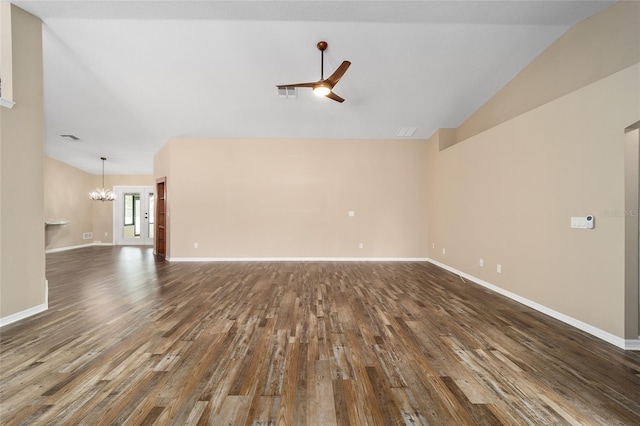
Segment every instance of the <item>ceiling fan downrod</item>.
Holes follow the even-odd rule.
[[[328,47],[328,43],[325,41],[321,41],[317,43],[317,47],[321,52],[321,80],[324,80],[323,72],[324,68],[324,50]]]

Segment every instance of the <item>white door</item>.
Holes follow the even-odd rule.
[[[116,199],[114,205],[114,229],[113,234],[115,237],[114,244],[119,245],[153,245],[154,219],[155,206],[154,203],[154,190],[152,186],[137,187],[131,186],[115,186]]]

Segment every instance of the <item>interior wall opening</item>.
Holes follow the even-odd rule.
[[[624,137],[625,173],[625,204],[624,208],[625,244],[625,339],[640,339],[640,218],[639,214],[640,184],[640,120],[625,129]]]

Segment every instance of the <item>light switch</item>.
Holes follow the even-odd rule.
[[[586,229],[586,217],[571,217],[571,228]]]
[[[355,212],[353,211],[349,211],[348,214],[349,217],[353,217],[355,216]]]

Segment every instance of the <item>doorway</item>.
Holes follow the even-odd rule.
[[[114,191],[116,194],[116,202],[114,206],[114,243],[117,245],[153,245],[155,225],[155,196],[153,186],[115,186]]]
[[[155,255],[164,259],[167,257],[166,246],[166,242],[167,232],[166,228],[167,222],[167,210],[166,205],[167,201],[166,196],[167,193],[166,188],[166,177],[163,177],[156,180],[156,195],[155,209]]]
[[[625,237],[625,339],[636,339],[640,345],[640,226],[638,210],[640,206],[640,121],[625,129],[624,139],[625,167],[625,204],[624,211],[619,214],[624,217]]]

